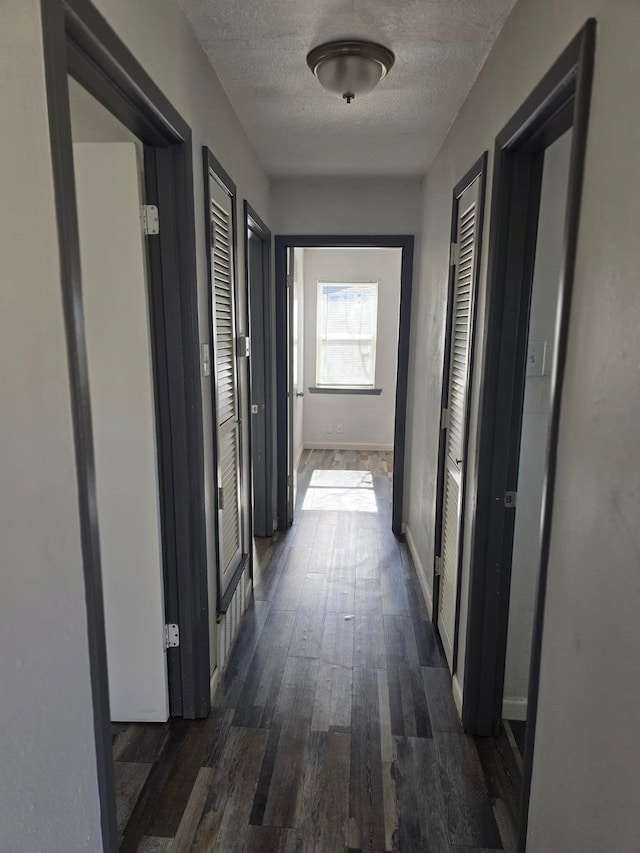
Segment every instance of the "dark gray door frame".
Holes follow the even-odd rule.
[[[488,153],[484,152],[454,188],[452,198],[451,243],[457,242],[457,230],[459,201],[464,192],[476,179],[480,180],[478,207],[475,273],[472,289],[470,324],[470,345],[466,393],[465,433],[463,447],[463,459],[467,457],[471,408],[469,404],[475,360],[475,329],[476,305],[481,267]],[[447,409],[449,401],[449,376],[451,360],[455,281],[455,267],[450,265],[449,272],[446,325],[441,402],[441,410]],[[434,555],[440,555],[442,551],[442,521],[444,498],[446,452],[446,431],[441,424],[438,452],[438,471],[436,501]],[[461,592],[461,575],[460,568],[462,553],[463,520],[465,516],[467,469],[465,464],[462,475],[459,542],[455,629],[453,650],[454,674],[459,641],[458,632]],[[440,592],[440,577],[433,566],[433,623],[438,624]]]
[[[94,730],[103,845],[106,852],[118,849],[98,524],[95,508],[95,473],[80,269],[80,257],[67,74],[71,74],[145,144],[145,176],[147,201],[162,207],[161,238],[150,244],[152,339],[156,393],[161,485],[161,509],[167,621],[181,624],[181,647],[168,651],[171,712],[188,717],[206,716],[210,707],[207,588],[204,512],[204,481],[191,138],[190,129],[102,17],[87,0],[41,0],[46,81],[74,436],[94,718]]]
[[[539,687],[541,650],[556,471],[560,413],[567,349],[594,58],[596,21],[590,19],[498,136],[495,145],[487,300],[484,331],[485,348],[480,393],[480,412],[473,494],[468,504],[476,507],[471,553],[470,598],[465,667],[463,721],[466,730],[476,734],[496,734],[501,719],[513,543],[514,512],[504,504],[505,493],[517,488],[529,314],[544,150],[572,126],[573,130],[560,286],[557,354],[552,377],[550,431],[542,512],[541,553],[532,642],[527,726],[518,850],[525,850]]]
[[[274,458],[274,429],[273,355],[272,303],[273,299],[271,276],[271,232],[246,199],[244,203],[245,259],[245,272],[249,295],[249,333],[251,345],[250,371],[251,377],[251,398],[254,399],[254,382],[253,365],[259,355],[264,365],[265,433],[265,447],[264,520],[258,525],[253,518],[255,536],[269,536],[273,535],[274,505]],[[254,317],[251,309],[252,297],[252,288],[249,265],[250,261],[249,237],[250,233],[260,240],[262,251],[262,283],[263,287],[262,302],[263,309],[261,318]],[[256,335],[260,335],[263,345],[258,352]],[[255,476],[252,464],[253,485],[256,489]],[[260,330],[256,333],[256,325],[260,320]],[[253,418],[249,420],[253,427]]]
[[[289,439],[287,424],[288,391],[287,354],[287,299],[286,266],[287,250],[291,248],[402,248],[400,308],[398,343],[398,360],[395,413],[392,529],[396,536],[402,537],[405,451],[411,304],[414,239],[413,235],[360,235],[356,236],[316,235],[275,235],[276,320],[277,470],[277,491],[278,529],[285,529],[287,525],[287,463]]]
[[[207,146],[202,149],[203,161],[205,220],[207,255],[209,324],[213,352],[211,377],[212,387],[212,422],[214,426],[214,438],[217,438],[217,412],[218,382],[215,352],[216,348],[215,313],[212,282],[211,255],[212,238],[211,233],[211,201],[209,178],[217,182],[230,197],[232,210],[232,225],[234,333],[237,336],[238,316],[238,291],[240,286],[237,271],[237,191],[236,184]],[[239,516],[242,556],[231,580],[226,589],[222,592],[222,558],[219,546],[217,566],[217,613],[222,615],[226,612],[245,569],[249,564],[252,570],[252,528],[251,513],[241,500],[244,490],[244,446],[242,431],[247,408],[242,394],[240,375],[236,375],[239,428],[239,455],[240,473],[238,484],[240,512]],[[217,441],[213,440],[214,468],[218,473],[218,479],[214,490],[216,511],[215,520],[216,541],[221,545],[221,539],[219,535],[219,502],[217,484],[220,480],[220,473],[218,469],[218,452]],[[245,516],[248,511],[250,522],[250,542],[244,543]]]

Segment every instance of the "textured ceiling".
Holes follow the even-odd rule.
[[[474,81],[515,0],[179,0],[267,171],[272,175],[315,175],[422,174],[431,162]],[[324,91],[306,66],[306,55],[313,46],[340,36],[366,38],[388,45],[397,56],[394,68],[372,93],[349,105]]]

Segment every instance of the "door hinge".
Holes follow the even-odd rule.
[[[177,647],[180,645],[179,632],[179,625],[172,623],[165,624],[165,649]]]
[[[439,577],[442,575],[442,557],[436,555],[435,560],[435,575]]]
[[[251,413],[254,414],[258,414],[259,412],[259,408],[257,404],[252,404],[251,407]]]
[[[210,376],[211,371],[211,367],[210,346],[206,342],[201,345],[201,357],[202,375],[206,377]]]
[[[142,205],[142,213],[143,233],[146,235],[159,235],[159,216],[158,207],[155,205]]]
[[[507,491],[504,495],[504,506],[507,508],[515,508],[517,499],[517,492],[513,491]]]
[[[219,488],[218,486],[218,506],[219,510],[223,510],[224,508],[224,489],[221,485]]]
[[[450,245],[450,266],[457,266],[459,262],[459,244],[453,241]]]
[[[287,288],[291,288],[293,284],[293,275],[291,274],[287,274],[286,283]]]
[[[449,408],[442,408],[441,412],[441,416],[440,429],[449,429]]]
[[[287,486],[290,487],[293,485],[293,479],[292,475],[288,475],[287,478]]]
[[[236,349],[237,357],[242,358],[248,358],[250,354],[250,340],[249,336],[244,335],[236,337]]]

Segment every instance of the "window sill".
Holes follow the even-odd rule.
[[[311,394],[336,394],[359,395],[370,395],[379,396],[382,392],[382,388],[355,387],[351,388],[347,387],[331,386],[312,386],[308,389]]]

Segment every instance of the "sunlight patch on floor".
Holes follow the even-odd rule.
[[[348,470],[325,470],[315,469],[312,474],[302,507],[303,510],[340,511],[378,513],[378,509],[373,484],[372,474],[368,471]]]

